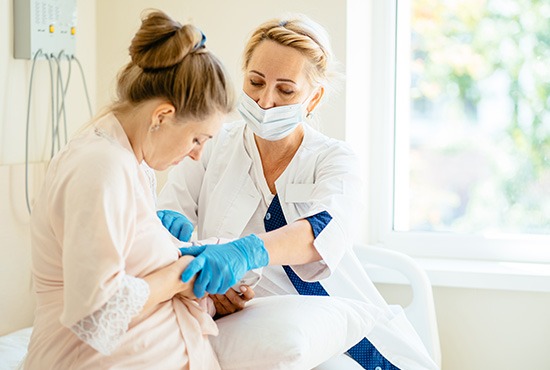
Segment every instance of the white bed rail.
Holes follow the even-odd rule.
[[[431,284],[427,274],[413,258],[403,253],[379,247],[360,245],[356,245],[354,249],[363,266],[371,276],[381,269],[388,269],[395,273],[399,273],[411,287],[413,295],[412,300],[408,305],[403,308],[407,317],[417,331],[432,358],[440,368],[441,364],[441,351],[435,309]]]

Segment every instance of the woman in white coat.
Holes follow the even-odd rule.
[[[219,369],[219,364],[208,339],[208,334],[217,335],[217,328],[213,320],[194,298],[191,283],[181,282],[181,273],[193,257],[180,257],[181,242],[171,236],[159,221],[155,208],[154,169],[163,170],[187,157],[199,160],[204,142],[219,131],[224,115],[233,109],[233,92],[220,61],[206,49],[204,35],[193,25],[182,25],[158,11],[146,15],[129,48],[131,60],[119,74],[117,87],[118,99],[106,113],[95,119],[71,140],[51,161],[41,193],[33,207],[31,220],[33,276],[37,302],[34,327],[25,364],[26,369],[189,369],[206,370]]]
[[[361,208],[361,181],[358,173],[357,158],[345,143],[329,138],[312,128],[307,121],[323,97],[331,71],[331,50],[326,33],[320,26],[306,17],[298,16],[290,19],[274,19],[263,24],[254,31],[245,48],[243,68],[245,73],[242,98],[238,109],[244,120],[224,126],[220,133],[206,148],[200,161],[184,161],[173,169],[159,197],[158,208],[180,212],[196,225],[199,239],[215,236],[235,238],[260,232],[269,256],[269,266],[263,268],[262,276],[253,292],[249,286],[241,297],[231,290],[224,295],[212,295],[218,310],[223,314],[238,310],[250,297],[291,294],[330,295],[357,299],[374,303],[384,312],[384,316],[367,335],[366,343],[348,352],[365,368],[396,369],[436,369],[415,331],[401,313],[392,312],[365,273],[352,250],[354,232]],[[198,248],[195,254],[203,258],[199,267],[192,261],[187,270],[199,273],[194,294],[215,293],[205,272],[223,270],[229,260],[220,258],[217,245]],[[175,235],[179,235],[186,218],[173,212],[169,219],[163,219],[164,224]],[[178,224],[178,230],[172,230],[172,224]],[[219,287],[219,277],[212,286]]]

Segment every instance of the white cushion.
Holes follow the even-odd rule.
[[[375,306],[362,302],[343,298],[329,297],[288,295],[259,298],[254,299],[241,311],[217,320],[220,332],[217,337],[211,337],[211,342],[217,354],[221,366],[224,370],[271,369],[311,369],[336,355],[343,353],[364,338],[373,326],[375,317],[380,313]]]
[[[17,369],[26,355],[31,333],[32,333],[32,328],[28,328],[22,329],[7,335],[0,337],[0,370],[10,370]]]

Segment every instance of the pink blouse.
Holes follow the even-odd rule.
[[[179,259],[179,242],[165,229],[156,215],[154,195],[146,170],[137,161],[124,131],[114,114],[106,114],[72,140],[51,161],[41,193],[32,210],[31,227],[33,276],[37,300],[34,328],[25,365],[26,369],[219,369],[217,360],[208,340],[208,335],[218,335],[217,327],[209,314],[194,300],[176,298],[160,304],[146,315],[140,312],[150,293],[143,277]]]

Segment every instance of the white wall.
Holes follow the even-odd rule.
[[[130,41],[140,24],[140,14],[144,8],[158,8],[183,23],[192,23],[201,28],[207,38],[206,46],[219,57],[232,75],[237,91],[241,91],[242,84],[241,71],[241,54],[250,31],[262,22],[286,12],[300,12],[305,13],[326,27],[332,38],[334,52],[337,60],[344,66],[346,61],[345,44],[346,25],[345,21],[346,13],[345,2],[326,0],[304,0],[300,1],[286,0],[272,1],[236,0],[232,1],[212,0],[193,1],[187,0],[176,1],[168,0],[98,0],[98,41],[101,46],[98,50],[98,101],[102,104],[109,102],[112,96],[116,74],[121,66],[128,61],[128,48]],[[335,94],[320,108],[318,116],[322,117],[322,130],[329,135],[341,139],[345,138],[344,123],[345,99],[345,83],[341,83],[341,93]]]
[[[24,187],[25,135],[25,123],[31,65],[31,61],[13,59],[13,0],[0,0],[0,84],[2,88],[0,92],[0,287],[0,335],[32,324],[32,315],[34,308],[34,301],[31,294],[30,263],[30,242],[28,228],[29,216],[26,207]],[[48,63],[43,60],[37,62],[33,87],[30,129],[30,201],[40,186],[50,153],[51,118],[50,97],[50,79]],[[81,62],[87,77],[88,86],[94,99],[96,81],[95,68],[96,64],[95,45],[96,36],[95,1],[85,0],[78,0],[78,21],[76,54]],[[68,130],[70,134],[89,118],[78,68],[74,67],[68,92],[67,103]],[[68,73],[65,64],[64,73]]]
[[[433,291],[442,351],[442,370],[509,370],[522,369],[545,370],[550,369],[550,352],[548,348],[550,341],[550,319],[548,312],[550,305],[550,294],[494,290],[435,287]],[[390,303],[406,304],[410,298],[410,289],[402,286],[378,284],[379,289]]]

